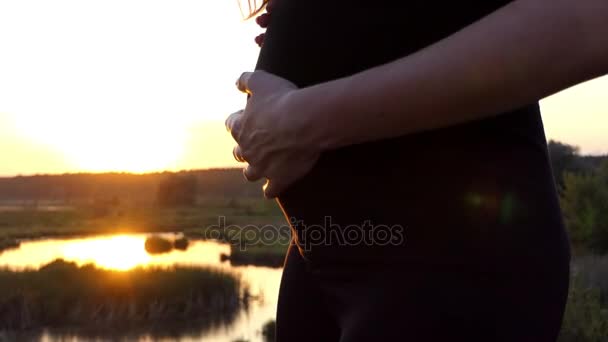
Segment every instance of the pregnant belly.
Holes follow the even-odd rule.
[[[561,218],[551,183],[551,174],[542,153],[525,144],[506,141],[498,134],[490,132],[473,135],[466,128],[457,127],[449,129],[353,146],[325,153],[310,173],[278,197],[279,203],[290,221],[302,254],[312,260],[339,262],[343,261],[412,260],[427,262],[442,262],[495,264],[500,259],[525,258],[546,244],[551,244],[561,237]]]

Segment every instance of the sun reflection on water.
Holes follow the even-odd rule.
[[[120,235],[99,236],[70,239],[54,239],[23,242],[20,248],[5,251],[0,258],[0,267],[6,267],[17,270],[28,268],[38,268],[56,259],[62,259],[82,265],[87,264],[93,264],[101,268],[124,271],[140,266],[169,266],[176,265],[199,266],[220,265],[220,254],[224,253],[229,254],[230,250],[229,246],[211,241],[192,241],[186,251],[176,250],[167,253],[151,255],[146,252],[145,247],[146,234],[124,234]],[[167,234],[168,239],[173,239],[172,234]]]
[[[63,254],[66,260],[73,260],[82,263],[93,263],[99,267],[125,271],[133,268],[139,265],[144,265],[149,264],[151,258],[144,248],[145,238],[141,236],[118,235],[102,238],[87,240],[65,245],[63,249]]]

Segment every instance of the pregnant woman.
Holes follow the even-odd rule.
[[[568,292],[569,250],[547,152],[538,100],[557,91],[608,72],[608,2],[604,0],[487,0],[453,1],[393,0],[382,1],[342,0],[275,0],[270,11],[257,21],[268,28],[265,36],[256,39],[263,44],[255,71],[244,73],[237,82],[238,89],[250,95],[245,109],[231,115],[226,123],[237,143],[234,157],[249,164],[243,172],[248,180],[267,179],[264,196],[277,199],[293,229],[293,241],[287,255],[279,297],[277,324],[277,341],[494,341],[533,342],[556,341]]]

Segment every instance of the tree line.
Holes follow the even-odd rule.
[[[196,205],[198,198],[216,197],[227,198],[261,197],[261,183],[248,183],[244,178],[240,169],[212,169],[184,171],[175,173],[170,172],[143,174],[113,173],[93,174],[84,173],[78,174],[21,176],[0,179],[0,201],[6,202],[25,201],[52,201],[66,204],[88,202],[153,204],[171,207]],[[572,240],[575,244],[595,253],[608,253],[608,156],[582,156],[578,147],[555,141],[549,141],[548,147],[555,183],[560,195],[560,201],[564,218]]]
[[[554,141],[550,141],[548,145],[556,185],[560,194],[560,201],[565,222],[575,247],[579,247],[597,254],[608,254],[608,156],[581,156],[578,147]]]
[[[142,174],[118,173],[106,173],[96,174],[88,173],[53,175],[43,175],[23,176],[0,178],[0,201],[11,202],[51,201],[66,204],[77,203],[85,201],[114,201],[118,199],[123,202],[146,204],[157,202],[169,205],[173,203],[192,203],[191,198],[202,197],[225,197],[232,198],[261,196],[261,183],[248,183],[244,178],[240,169],[211,169],[209,170],[198,170]]]

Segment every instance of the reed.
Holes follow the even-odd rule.
[[[187,320],[200,322],[204,325],[211,326],[227,323],[233,320],[241,306],[247,305],[246,287],[237,275],[213,268],[174,267],[170,268],[137,268],[126,272],[101,269],[91,265],[80,266],[61,260],[56,260],[37,270],[16,271],[0,269],[0,330],[25,330],[43,327],[108,327],[115,328],[162,324]]]

